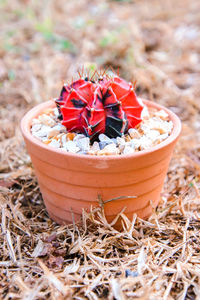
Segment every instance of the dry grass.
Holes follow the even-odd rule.
[[[6,299],[125,299],[200,299],[200,163],[200,75],[200,4],[198,0],[158,1],[115,1],[63,0],[53,1],[1,0],[0,73],[0,153],[1,157],[0,174],[1,235],[0,240],[0,297]],[[103,68],[110,65],[115,69],[119,68],[120,74],[128,80],[137,80],[137,93],[167,106],[177,113],[183,121],[183,130],[182,137],[176,148],[165,183],[160,205],[148,222],[134,217],[132,223],[122,214],[124,222],[124,231],[118,232],[107,223],[100,209],[96,211],[99,217],[94,216],[95,212],[84,213],[82,223],[65,227],[57,225],[50,220],[44,207],[36,179],[19,130],[19,120],[28,109],[38,103],[57,96],[62,85],[62,79],[70,80],[77,68],[85,62],[94,63]]]

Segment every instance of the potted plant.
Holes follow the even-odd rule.
[[[110,223],[122,209],[130,220],[135,212],[141,218],[146,218],[152,214],[152,203],[155,208],[159,201],[161,191],[173,150],[181,131],[181,123],[179,119],[173,112],[162,106],[147,100],[141,100],[136,97],[134,90],[134,86],[117,76],[111,77],[105,75],[98,78],[81,78],[69,85],[64,85],[59,99],[42,103],[31,109],[23,118],[21,122],[21,128],[35,171],[46,207],[50,217],[59,223],[71,223],[73,218],[77,221],[82,216],[82,209],[89,210],[91,206],[98,206],[100,201],[104,208],[105,216]],[[61,128],[67,127],[68,147],[73,145],[69,140],[73,141],[75,135],[90,140],[90,148],[98,145],[100,137],[106,139],[105,135],[114,144],[121,142],[121,150],[124,145],[123,139],[130,144],[130,133],[136,134],[136,129],[142,121],[142,113],[145,108],[154,112],[161,112],[159,119],[163,116],[167,117],[171,125],[171,131],[164,140],[142,149],[130,151],[106,153],[105,148],[95,151],[100,155],[94,155],[91,148],[87,155],[82,151],[64,149],[56,146],[64,133],[58,135],[57,139],[51,137],[51,143],[46,139],[40,140],[31,131],[32,125],[36,125],[42,114],[57,111],[57,125],[62,123]],[[114,150],[117,146],[112,146]]]

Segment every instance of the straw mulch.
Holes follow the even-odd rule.
[[[0,238],[0,299],[118,299],[200,299],[200,169],[200,4],[198,0],[105,1],[87,0],[32,1],[0,0],[1,18],[0,55],[0,153],[1,157],[0,176],[1,233]],[[107,223],[100,208],[95,212],[99,215],[94,217],[94,211],[83,214],[82,222],[68,226],[59,226],[50,220],[43,204],[36,178],[19,129],[19,121],[26,111],[36,104],[58,95],[64,79],[71,80],[78,67],[86,62],[92,68],[96,65],[104,69],[110,65],[128,80],[137,80],[137,94],[153,100],[170,108],[179,115],[183,123],[182,136],[176,148],[166,179],[160,203],[149,220],[143,221],[134,216],[132,223],[122,214],[124,229],[119,233]]]

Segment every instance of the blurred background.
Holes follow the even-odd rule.
[[[80,262],[78,277],[76,272],[63,283],[68,285],[71,279],[73,299],[97,299],[97,295],[101,295],[101,299],[107,299],[114,289],[110,284],[110,278],[118,278],[122,283],[127,281],[124,273],[119,272],[126,261],[130,269],[141,261],[141,254],[144,249],[148,249],[145,273],[143,278],[133,276],[134,281],[133,292],[137,299],[199,299],[199,260],[200,176],[200,0],[31,0],[0,0],[0,211],[1,215],[0,254],[1,270],[0,299],[33,299],[39,292],[37,299],[65,299],[58,294],[58,289],[52,285],[56,272],[74,263],[74,267]],[[123,235],[110,234],[105,226],[107,236],[102,247],[101,238],[104,227],[98,232],[96,227],[91,227],[89,233],[83,230],[82,237],[99,257],[98,264],[86,257],[85,252],[77,249],[66,254],[66,247],[76,238],[79,242],[80,232],[64,231],[49,219],[43,204],[36,178],[20,132],[20,119],[30,108],[43,101],[58,97],[64,81],[70,82],[76,75],[77,70],[84,66],[91,70],[111,67],[128,81],[137,81],[136,90],[137,95],[157,102],[166,106],[178,114],[182,121],[183,128],[181,138],[175,150],[166,179],[158,212],[154,217],[156,226],[140,225],[135,229],[136,239],[130,233]],[[105,256],[110,258],[111,252],[117,258],[116,263],[107,260],[108,277],[94,277],[99,274],[98,265]],[[46,268],[42,261],[50,268],[53,279],[47,281]],[[54,234],[60,230],[59,243]],[[84,241],[79,248],[85,250]],[[41,264],[37,258],[41,255]],[[45,240],[44,234],[50,238]],[[96,275],[91,275],[92,269]],[[144,244],[141,249],[137,248]]]
[[[0,44],[0,139],[5,149],[15,142],[19,132],[19,120],[28,109],[36,104],[58,96],[64,81],[71,81],[76,75],[77,70],[84,66],[90,69],[112,67],[115,71],[119,70],[120,76],[130,81],[137,81],[136,90],[138,95],[165,105],[170,108],[181,117],[184,127],[183,136],[186,135],[186,143],[189,138],[195,140],[200,138],[200,123],[199,119],[200,99],[200,0],[194,0],[91,0],[0,0],[1,29]]]

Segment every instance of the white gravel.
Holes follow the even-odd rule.
[[[58,112],[57,107],[53,109],[49,109],[43,112],[43,114],[32,120],[32,126],[31,131],[34,137],[35,137],[51,147],[64,150],[63,151],[80,154],[101,155],[125,155],[148,149],[160,143],[170,136],[173,128],[173,124],[168,115],[164,110],[156,111],[148,111],[147,107],[143,115],[143,121],[135,128],[129,128],[128,133],[120,137],[114,138],[110,138],[103,133],[99,135],[99,140],[91,144],[89,138],[82,134],[66,132],[67,130],[58,119]]]

